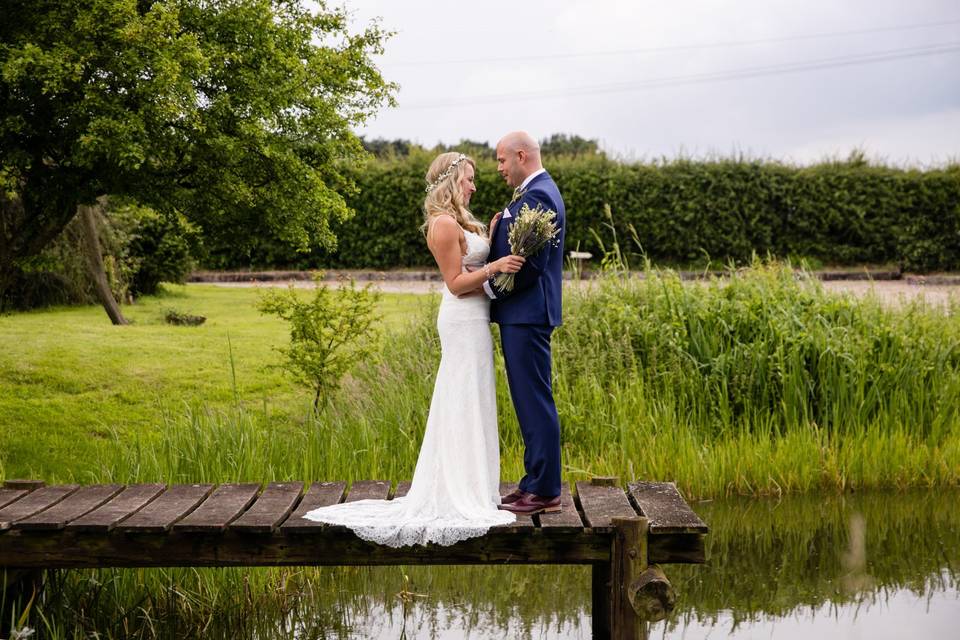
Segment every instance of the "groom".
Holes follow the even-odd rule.
[[[514,132],[505,136],[497,145],[498,172],[514,190],[514,196],[496,224],[488,260],[492,261],[509,254],[508,232],[525,204],[532,210],[538,205],[556,213],[555,223],[559,230],[558,244],[548,243],[537,255],[529,256],[516,276],[514,289],[505,291],[495,286],[492,279],[484,283],[484,289],[491,300],[490,319],[499,325],[509,387],[525,446],[524,459],[525,474],[516,491],[502,497],[500,508],[525,515],[560,511],[561,474],[560,461],[560,424],[552,392],[550,339],[552,332],[561,322],[561,297],[565,207],[557,186],[542,166],[539,144],[526,132]]]

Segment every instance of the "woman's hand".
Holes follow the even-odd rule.
[[[497,260],[492,263],[488,264],[488,268],[491,274],[504,273],[514,273],[519,272],[525,261],[524,257],[513,255],[507,255]]]
[[[488,239],[492,240],[493,234],[497,224],[501,217],[503,212],[497,212],[492,218],[489,226],[489,230]]]

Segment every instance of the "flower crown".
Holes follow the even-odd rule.
[[[456,168],[462,161],[467,160],[467,156],[461,153],[458,156],[445,171],[440,174],[433,182],[427,185],[425,189],[426,193],[429,193],[436,188],[447,178],[452,175]]]

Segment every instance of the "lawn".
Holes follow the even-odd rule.
[[[84,479],[85,474],[94,470],[105,449],[136,434],[146,436],[162,429],[164,412],[180,413],[187,407],[223,408],[233,405],[235,393],[247,403],[267,404],[283,423],[304,409],[312,395],[294,384],[283,372],[267,366],[280,358],[272,349],[285,344],[289,336],[282,320],[261,314],[254,308],[259,294],[256,289],[193,284],[184,286],[167,285],[162,295],[142,298],[135,304],[123,308],[131,326],[113,326],[99,306],[60,308],[0,316],[0,449],[0,476],[11,477],[37,477],[49,480]],[[423,296],[393,294],[383,296],[378,306],[384,328],[388,329],[416,308],[430,302]],[[163,321],[167,309],[206,316],[206,322],[200,327],[170,326]]]

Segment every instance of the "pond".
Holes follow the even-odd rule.
[[[678,595],[678,606],[669,619],[649,625],[649,638],[815,638],[822,640],[857,638],[958,638],[960,599],[957,582],[960,558],[960,493],[953,491],[785,497],[781,499],[723,499],[691,505],[712,527],[707,539],[707,566],[665,566]],[[282,621],[260,627],[266,636],[316,638],[423,638],[450,639],[523,638],[590,638],[590,571],[588,567],[392,567],[327,569],[312,598],[303,601]]]

